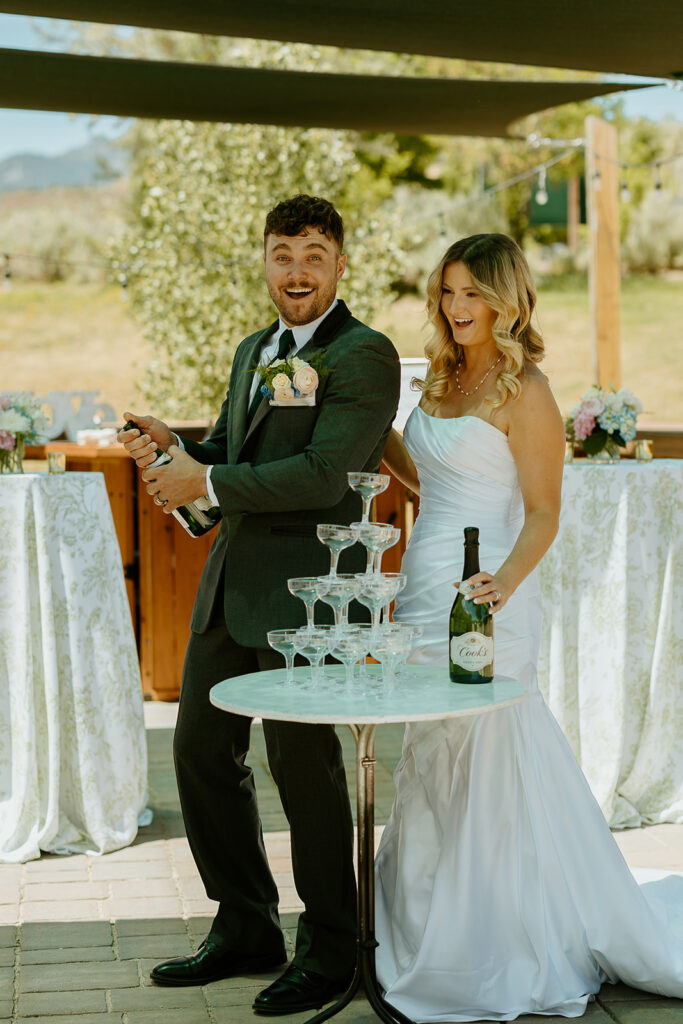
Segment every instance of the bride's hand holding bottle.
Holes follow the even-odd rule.
[[[471,588],[466,598],[476,604],[488,603],[493,614],[502,609],[514,591],[504,583],[488,572],[482,571],[472,576],[463,583]],[[457,581],[453,584],[456,589],[461,586],[461,581]]]

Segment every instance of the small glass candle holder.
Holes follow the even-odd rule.
[[[58,474],[66,472],[66,455],[62,452],[48,452],[47,455],[48,470],[50,474]]]
[[[653,459],[653,442],[649,439],[641,439],[636,441],[635,450],[635,454],[637,461],[649,461]]]
[[[565,464],[569,464],[573,463],[574,453],[574,446],[572,441],[566,441],[565,445],[564,462]]]

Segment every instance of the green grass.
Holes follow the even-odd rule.
[[[88,284],[17,284],[0,294],[0,389],[24,389],[43,394],[52,389],[95,389],[118,413],[136,402],[137,384],[152,354],[117,287]],[[680,381],[683,375],[683,348],[681,340],[683,317],[683,288],[680,280],[663,277],[632,277],[622,281],[622,383],[630,387],[644,404],[643,422],[683,422]],[[585,278],[577,276],[545,280],[539,289],[538,320],[547,344],[547,356],[542,365],[550,380],[560,407],[565,414],[593,381],[588,287]],[[391,336],[402,356],[421,356],[425,339],[423,301],[413,297],[405,297],[377,317],[374,325]]]
[[[0,388],[11,390],[26,389],[42,395],[51,390],[94,390],[119,413],[135,400],[137,384],[152,354],[129,312],[119,287],[67,283],[15,285],[0,295]]]

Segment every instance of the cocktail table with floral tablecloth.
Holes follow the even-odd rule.
[[[0,780],[0,862],[20,862],[40,857],[41,851],[105,853],[128,845],[136,836],[139,819],[147,822],[147,762],[140,673],[121,560],[104,479],[101,473],[0,475]]]
[[[683,821],[683,552],[683,459],[655,459],[645,463],[624,459],[612,465],[596,465],[583,460],[565,466],[559,534],[538,568],[544,607],[544,624],[538,667],[540,689],[569,742],[611,828]]]
[[[309,1024],[318,1024],[336,1014],[346,1006],[363,982],[367,997],[375,1012],[387,1024],[400,1024],[407,1019],[384,1001],[375,976],[374,895],[374,745],[377,724],[443,719],[491,712],[521,701],[526,697],[525,686],[518,681],[496,676],[491,684],[457,685],[450,682],[447,669],[430,666],[407,666],[392,684],[381,684],[381,668],[371,665],[365,667],[367,681],[348,686],[344,681],[344,670],[339,666],[325,666],[326,680],[322,686],[310,684],[310,668],[294,669],[294,683],[285,683],[285,669],[253,673],[222,681],[210,690],[211,703],[223,710],[253,718],[321,724],[348,724],[356,741],[358,888],[358,928],[356,969],[350,987],[340,1000],[312,1018]]]

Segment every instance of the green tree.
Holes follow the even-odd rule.
[[[356,316],[369,320],[390,300],[393,284],[400,272],[396,209],[387,180],[356,157],[357,133],[264,126],[164,121],[138,123],[133,132],[132,216],[126,251],[118,249],[117,273],[127,281],[132,306],[156,352],[140,390],[156,411],[168,417],[193,417],[214,415],[223,398],[234,351],[241,338],[275,316],[263,282],[263,224],[266,212],[279,200],[299,192],[323,195],[333,201],[344,217],[349,263],[339,291]],[[83,28],[79,45],[91,52],[121,53],[140,57],[302,70],[367,70],[382,64],[387,71],[403,67],[405,59],[400,56],[350,53],[327,48],[161,32],[141,31],[129,34],[98,26]]]
[[[157,354],[142,385],[144,397],[164,416],[191,417],[214,414],[223,397],[234,351],[240,339],[275,316],[263,282],[263,224],[266,211],[281,199],[301,191],[329,197],[345,216],[350,264],[339,291],[356,315],[370,319],[387,300],[398,269],[398,252],[393,243],[393,218],[372,203],[371,190],[348,138],[341,132],[179,122],[167,122],[149,127],[135,172],[138,215],[131,228],[125,268],[132,303]]]

